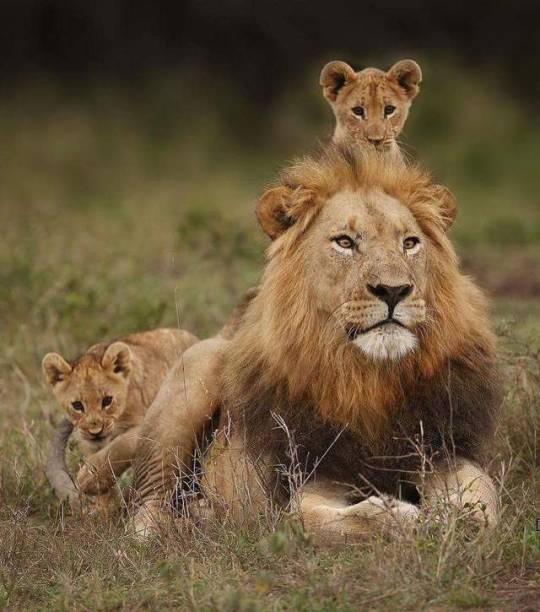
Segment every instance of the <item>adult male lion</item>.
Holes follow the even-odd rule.
[[[278,185],[263,194],[256,211],[263,230],[274,239],[259,288],[231,341],[215,339],[199,343],[186,351],[181,372],[165,386],[147,415],[136,463],[136,482],[144,500],[155,504],[174,483],[173,457],[185,462],[206,419],[219,410],[222,432],[204,460],[206,486],[213,487],[227,507],[236,509],[267,498],[286,505],[299,487],[299,507],[307,530],[317,535],[354,537],[397,518],[413,519],[419,511],[407,501],[426,503],[439,495],[462,507],[469,506],[473,516],[494,525],[497,517],[497,497],[493,483],[482,469],[483,451],[491,437],[498,400],[493,337],[487,321],[483,296],[470,280],[459,272],[456,257],[446,233],[455,218],[456,203],[446,188],[434,184],[422,169],[333,148],[317,159],[307,157],[283,172]],[[149,505],[137,516],[136,527],[147,527]],[[221,352],[221,368],[206,356]]]

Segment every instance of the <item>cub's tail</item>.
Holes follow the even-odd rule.
[[[50,452],[46,466],[46,475],[57,496],[61,501],[78,497],[78,491],[68,471],[65,459],[65,451],[68,440],[73,430],[73,425],[67,419],[63,419],[55,428],[51,441]]]

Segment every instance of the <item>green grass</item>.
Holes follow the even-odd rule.
[[[422,526],[414,537],[382,538],[332,550],[317,550],[294,522],[282,524],[275,532],[266,522],[241,529],[210,522],[201,532],[169,527],[159,540],[143,546],[126,539],[120,521],[64,516],[46,481],[43,468],[50,425],[60,414],[40,374],[41,356],[51,349],[73,356],[97,340],[159,325],[181,325],[204,337],[217,330],[246,288],[257,282],[266,242],[256,225],[253,209],[256,196],[286,160],[307,150],[332,129],[331,115],[317,89],[317,66],[300,80],[297,88],[266,108],[254,108],[226,84],[207,74],[214,86],[207,96],[188,98],[184,92],[197,92],[202,75],[157,76],[131,90],[97,83],[75,93],[45,79],[4,92],[0,104],[0,126],[4,153],[0,171],[0,471],[0,605],[12,609],[169,609],[215,610],[500,609],[531,605],[540,598],[540,535],[534,531],[534,517],[540,517],[540,303],[540,219],[535,162],[540,154],[538,120],[505,94],[496,81],[463,72],[451,64],[427,65],[423,90],[411,114],[404,139],[457,195],[461,212],[453,234],[465,267],[494,295],[493,319],[501,340],[506,400],[491,467],[502,489],[505,511],[496,534],[471,536],[454,529],[455,523]]]

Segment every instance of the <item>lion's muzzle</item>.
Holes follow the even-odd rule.
[[[414,328],[425,319],[425,301],[418,296],[413,296],[414,288],[413,284],[398,284],[394,285],[378,283],[372,285],[368,284],[363,298],[350,301],[344,304],[337,315],[343,326],[348,340],[353,343],[366,354],[375,359],[398,359],[416,347],[418,342]],[[369,294],[370,299],[366,299]]]

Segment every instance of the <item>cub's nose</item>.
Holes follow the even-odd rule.
[[[389,317],[391,317],[394,309],[397,304],[411,294],[413,287],[411,284],[393,286],[384,284],[372,285],[368,284],[367,288],[369,292],[387,304],[389,309]]]
[[[92,436],[97,437],[101,435],[103,431],[104,427],[103,425],[98,425],[88,429],[88,431]]]

